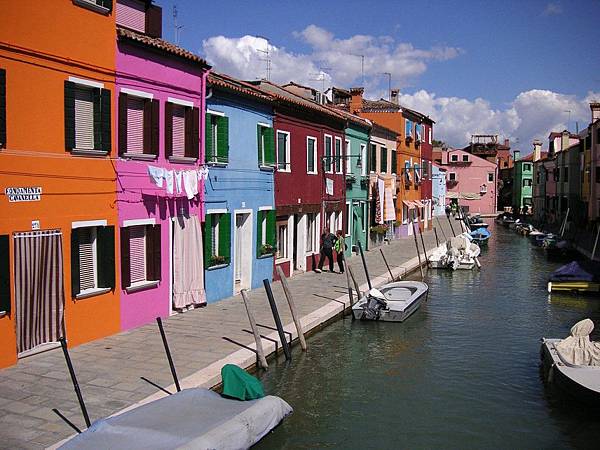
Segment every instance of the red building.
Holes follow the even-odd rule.
[[[281,266],[287,276],[292,276],[294,271],[312,271],[319,259],[320,236],[323,229],[334,232],[343,228],[345,204],[345,118],[338,113],[270,82],[264,80],[253,83],[276,98],[273,123],[276,145],[275,201],[277,215],[277,252],[275,264]]]

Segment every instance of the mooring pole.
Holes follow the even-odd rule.
[[[357,301],[360,300],[361,294],[361,290],[360,292],[359,286],[353,272],[352,268],[348,265],[347,266],[347,270],[352,280],[355,290],[357,294]]]
[[[369,289],[370,291],[372,288],[372,286],[366,262],[363,251],[361,242],[359,241],[358,240],[358,245],[361,256],[362,261],[366,277]]]
[[[264,286],[270,306],[274,319],[279,336],[286,359],[287,360],[291,360],[291,354],[288,342],[287,342],[281,321],[272,291],[269,279],[264,279],[263,282]]]
[[[384,254],[382,249],[381,248],[379,249],[385,264],[387,268],[391,278],[391,281],[394,282],[395,280],[389,265]]]
[[[346,268],[345,272],[346,276],[347,286],[349,298],[349,306],[351,309],[354,303],[353,300],[353,294],[350,276],[349,273],[348,266],[346,263]]]
[[[294,301],[292,295],[291,291],[287,282],[287,279],[280,265],[276,267],[277,272],[279,275],[285,295],[289,305],[294,323],[297,331],[301,347],[303,351],[307,351],[307,346],[304,334],[300,320],[298,316]]]
[[[159,329],[167,358],[177,391],[180,392],[181,390],[179,382],[177,375],[168,344],[164,330],[161,318],[157,317],[156,319]]]
[[[268,369],[268,364],[265,356],[261,338],[254,316],[250,307],[249,301],[246,289],[242,289],[240,292],[245,306],[250,324],[255,340],[256,348],[258,359],[258,363],[264,370]]]
[[[599,225],[598,223],[596,236],[593,248],[591,259],[594,260],[595,255],[599,237],[600,233],[600,223]]]
[[[418,228],[420,237],[421,239],[422,245],[424,252],[425,260],[428,266],[429,264],[429,262],[427,254],[425,245],[424,240],[423,234],[419,226]]]
[[[452,225],[451,218],[450,220],[450,215],[447,215],[448,221],[450,225],[451,230],[454,237],[456,237],[456,234]]]
[[[436,241],[436,247],[439,247],[440,243],[439,245],[439,240],[436,227],[433,227],[434,232]]]
[[[416,248],[419,264],[420,271],[422,280],[424,279],[424,275],[420,253],[418,245],[418,241],[417,239],[415,227],[414,218],[412,220],[412,224],[413,232]]]
[[[91,424],[87,410],[76,376],[70,357],[67,347],[66,341],[64,337],[60,337],[59,339],[65,358],[66,362],[74,389],[87,427],[89,428]]]

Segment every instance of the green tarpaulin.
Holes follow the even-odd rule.
[[[252,400],[264,397],[264,393],[262,383],[257,379],[249,374],[238,366],[231,364],[226,364],[221,370],[223,385],[222,395],[229,398],[233,398],[241,400]]]

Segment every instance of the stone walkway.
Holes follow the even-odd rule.
[[[70,353],[91,421],[114,414],[122,410],[165,395],[139,378],[143,376],[164,387],[175,390],[156,323],[148,325],[76,347]],[[17,365],[0,371],[0,448],[44,448],[71,436],[74,432],[51,411],[55,407],[81,428],[85,427],[61,349],[56,349],[20,360]],[[241,346],[254,347],[254,337],[244,330],[250,329],[245,309],[240,296],[236,296],[169,318],[163,321],[176,369],[183,388],[195,386],[212,387],[220,382],[220,367],[229,362],[248,368],[255,362],[255,354]],[[294,276],[289,282],[305,331],[315,328],[342,312],[348,301],[345,275],[324,272],[320,274],[311,272]],[[412,236],[366,252],[367,263],[374,286],[390,279],[378,248],[383,251],[395,275],[417,267],[414,238]],[[266,353],[274,353],[277,333],[266,327],[275,327],[264,289],[254,289],[249,295],[255,317],[267,339],[263,339]],[[273,289],[282,321],[295,337],[291,316],[280,283],[275,282]],[[441,241],[451,234],[447,218],[443,216],[433,221]],[[359,255],[348,260],[361,285],[366,282]],[[435,246],[435,233],[429,232],[425,234],[425,246],[430,249]],[[454,231],[459,232],[458,222],[453,222]]]

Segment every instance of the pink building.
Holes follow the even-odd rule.
[[[468,212],[486,214],[496,214],[496,191],[497,165],[485,159],[481,158],[463,150],[453,149],[442,149],[441,154],[441,163],[440,167],[446,170],[446,182],[447,186],[446,199],[447,204],[456,203],[461,206]]]
[[[203,182],[204,146],[206,78],[210,67],[196,55],[160,39],[161,25],[161,9],[147,1],[117,0],[116,92],[118,96],[115,127],[120,159],[116,162],[117,182],[117,206],[120,226],[121,328],[127,329],[147,323],[159,316],[168,316],[173,309],[181,311],[205,303],[203,272],[201,223],[204,215],[204,187]]]

